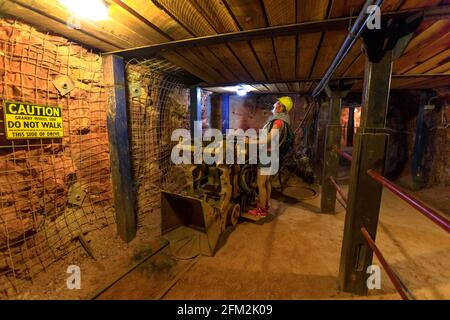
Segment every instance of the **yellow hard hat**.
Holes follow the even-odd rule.
[[[278,99],[278,101],[285,107],[287,112],[291,112],[290,111],[293,107],[293,102],[292,98],[288,96],[285,96]]]

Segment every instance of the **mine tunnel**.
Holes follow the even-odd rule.
[[[301,300],[305,299],[450,300],[450,32],[450,2],[445,0],[80,0],[2,0],[0,8],[0,300],[56,299],[91,300]]]

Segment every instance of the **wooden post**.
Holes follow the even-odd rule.
[[[368,291],[367,282],[369,275],[366,270],[372,264],[373,252],[361,232],[363,227],[375,241],[376,235],[383,187],[368,175],[368,169],[382,174],[384,170],[388,136],[386,128],[386,122],[391,81],[393,61],[399,57],[407,46],[414,33],[424,20],[422,16],[410,16],[409,18],[399,21],[384,22],[381,29],[364,30],[363,37],[365,47],[366,61],[363,90],[361,123],[356,133],[352,155],[351,178],[348,196],[347,213],[345,219],[343,242],[341,252],[339,279],[341,290],[357,294],[366,295]]]
[[[330,178],[332,176],[336,178],[337,176],[339,164],[339,157],[335,151],[335,147],[340,147],[342,128],[340,122],[342,99],[349,93],[348,89],[337,88],[331,89],[329,86],[326,91],[329,98],[328,124],[326,128],[326,133],[324,153],[324,157],[322,175],[321,209],[322,213],[335,213],[336,191]]]
[[[347,147],[352,147],[353,145],[353,141],[355,124],[355,120],[354,116],[355,112],[355,109],[353,105],[350,105],[349,108],[349,114],[347,130]]]
[[[426,124],[426,106],[429,100],[432,96],[430,92],[421,92],[417,120],[415,140],[411,165],[412,185],[412,190],[418,190],[424,187],[426,183],[426,175],[423,158],[425,157],[425,153],[427,148],[428,140],[428,135],[429,129]]]
[[[211,126],[212,128],[222,130],[222,105],[221,100],[222,96],[219,94],[214,94],[212,95],[211,96]]]
[[[325,97],[321,95],[318,101],[318,109],[316,123],[315,127],[314,148],[314,153],[313,155],[315,170],[317,170],[319,176],[323,176],[323,167],[325,144],[326,126],[328,122],[329,103]]]
[[[226,134],[226,131],[229,127],[229,95],[225,94],[212,94],[211,97],[211,124],[212,128],[218,129],[222,131],[222,133]]]
[[[202,103],[201,90],[199,87],[195,87],[190,89],[190,121],[191,133],[192,137],[198,136],[199,138],[202,134],[202,126],[198,127],[198,122],[203,120],[202,119]]]
[[[227,94],[222,94],[221,99],[221,111],[222,117],[222,133],[225,134],[226,134],[228,129],[229,129],[229,95]]]
[[[114,55],[104,55],[103,60],[105,89],[108,100],[107,111],[107,123],[110,153],[110,161],[113,191],[116,217],[117,229],[118,234],[125,242],[129,242],[135,238],[137,225],[136,220],[135,203],[134,186],[131,166],[128,125],[127,112],[127,105],[125,89],[125,71],[123,59]]]
[[[382,192],[382,186],[372,179],[366,172],[371,169],[382,173],[384,169],[386,148],[388,139],[385,128],[392,69],[392,51],[387,51],[380,62],[366,62],[363,96],[361,124],[355,136],[355,142],[352,155],[351,178],[348,197],[347,211],[345,222],[340,264],[340,283],[342,291],[363,295],[367,294],[368,289],[366,283],[368,276],[367,269],[372,263],[373,253],[361,232],[362,227],[366,228],[374,240],[376,235]]]

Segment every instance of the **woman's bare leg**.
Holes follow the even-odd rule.
[[[271,176],[267,176],[266,183],[267,196],[266,205],[264,208],[268,208],[270,204],[271,194],[272,189],[271,180]]]
[[[258,197],[259,195],[258,202],[258,206],[261,208],[265,208],[268,201],[267,178],[269,176],[261,175],[260,171],[258,171],[257,179],[258,191]]]

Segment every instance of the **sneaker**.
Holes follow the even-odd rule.
[[[256,208],[256,209],[251,210],[247,213],[250,215],[261,218],[265,218],[267,215],[267,211],[266,213],[265,209],[260,208]]]

